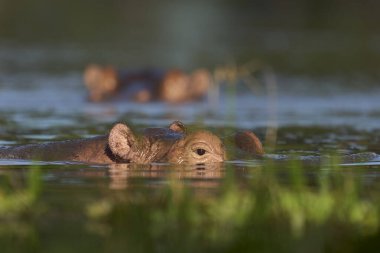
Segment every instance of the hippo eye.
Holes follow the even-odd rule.
[[[196,153],[200,156],[204,155],[206,152],[206,150],[201,148],[197,148],[199,149],[196,149]]]

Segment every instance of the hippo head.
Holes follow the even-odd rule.
[[[168,129],[152,129],[155,131],[149,131],[141,138],[137,139],[130,128],[126,125],[120,123],[115,125],[111,130],[108,139],[108,145],[113,155],[120,161],[146,163],[161,161],[166,161],[170,163],[181,164],[202,164],[218,162],[222,162],[226,159],[224,147],[222,141],[216,136],[210,132],[206,131],[199,131],[186,135],[184,126],[181,122],[175,121],[170,125]],[[158,136],[154,142],[148,141],[151,140],[152,132]],[[165,150],[164,153],[157,149]],[[156,155],[161,152],[163,155]]]

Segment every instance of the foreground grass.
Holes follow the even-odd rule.
[[[41,185],[41,175],[39,167],[34,167],[30,169],[25,181],[18,179],[17,181],[9,175],[5,174],[4,175],[0,174],[0,220],[16,219],[21,216],[31,211],[37,199],[42,186]]]
[[[321,170],[311,181],[303,172],[301,168],[294,166],[288,175],[291,184],[282,184],[271,168],[266,168],[270,171],[256,174],[247,184],[241,185],[231,173],[227,175],[218,193],[211,196],[205,196],[185,187],[183,183],[177,180],[172,180],[168,187],[154,195],[133,195],[120,199],[104,199],[87,206],[87,215],[92,220],[96,220],[109,228],[103,236],[109,239],[112,246],[119,244],[114,239],[121,235],[125,235],[125,246],[133,251],[160,252],[184,252],[213,251],[217,252],[272,251],[282,251],[289,252],[300,251],[317,252],[326,250],[337,251],[354,251],[363,247],[360,242],[369,240],[365,247],[375,249],[379,244],[369,238],[379,237],[380,195],[363,186],[361,177],[340,173]]]
[[[3,229],[0,235],[0,242],[7,245],[4,252],[30,251],[41,252],[64,252],[70,250],[85,252],[265,252],[273,251],[280,252],[314,252],[329,251],[336,252],[373,251],[379,247],[380,203],[379,185],[363,183],[365,177],[353,169],[332,168],[328,166],[311,172],[293,163],[288,167],[280,169],[267,165],[257,169],[243,180],[236,178],[233,167],[227,167],[225,176],[219,186],[207,191],[201,191],[176,178],[168,177],[165,185],[161,187],[132,188],[116,191],[106,191],[90,199],[81,197],[71,198],[75,203],[59,203],[67,209],[58,208],[45,194],[39,195],[41,185],[35,170],[31,170],[30,181],[23,190],[9,191],[3,180],[0,186],[0,216],[2,220],[8,219],[8,231]],[[45,207],[45,214],[33,212],[42,203]],[[9,231],[16,226],[16,231]],[[15,240],[19,243],[12,244]]]

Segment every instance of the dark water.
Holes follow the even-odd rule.
[[[247,129],[258,134],[268,154],[298,156],[371,152],[380,153],[380,88],[378,79],[379,41],[376,3],[358,6],[354,0],[341,6],[335,1],[301,1],[295,6],[272,0],[262,4],[243,1],[214,3],[194,1],[131,4],[118,1],[93,3],[68,1],[53,4],[40,0],[31,5],[24,2],[0,1],[0,145],[4,146],[88,137],[107,133],[115,122],[125,122],[138,131],[146,127],[163,127],[175,120],[181,120],[191,129],[205,128],[226,139],[238,130]],[[221,165],[201,168],[163,164],[141,165],[93,165],[58,161],[52,162],[16,160],[0,160],[0,252],[272,252],[374,252],[379,248],[380,206],[380,159],[341,165],[339,160],[327,159],[313,166],[291,161],[262,161],[236,151],[234,147],[227,146],[229,159]],[[173,106],[165,103],[138,104],[128,101],[96,104],[88,102],[81,71],[91,62],[106,63],[124,67],[176,67],[190,69],[206,66],[216,75],[222,73],[219,89],[211,90],[203,102]]]

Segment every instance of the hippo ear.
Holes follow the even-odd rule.
[[[128,126],[124,124],[118,123],[111,130],[108,139],[108,144],[113,154],[125,160],[129,160],[132,146],[135,144],[136,140],[132,132]]]
[[[260,156],[264,155],[264,149],[263,149],[261,141],[259,139],[253,132],[249,131],[243,131],[235,134],[235,143],[237,147],[244,151],[256,156]]]
[[[176,132],[181,133],[186,133],[186,129],[184,125],[181,121],[175,121],[173,122],[169,125],[169,129]]]

